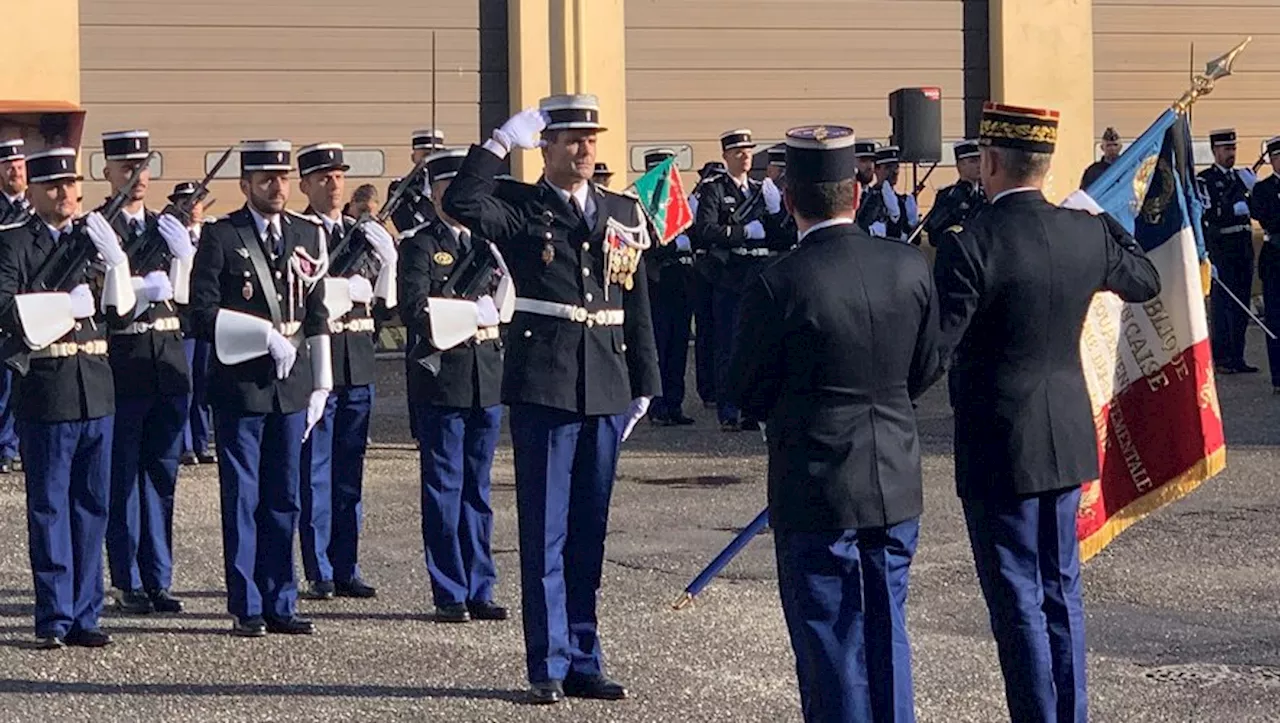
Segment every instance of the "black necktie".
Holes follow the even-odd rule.
[[[130,219],[130,228],[132,236],[135,238],[139,237],[143,232],[143,224],[141,220],[137,219]]]
[[[281,240],[273,224],[267,223],[267,244],[274,257],[278,258],[282,254]]]

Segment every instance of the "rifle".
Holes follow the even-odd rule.
[[[357,238],[355,231],[359,225],[371,221],[383,226],[404,201],[410,180],[420,176],[426,164],[426,157],[416,163],[409,176],[405,177],[388,199],[387,203],[380,209],[377,215],[364,214],[356,222],[345,229],[343,235],[330,251],[329,256],[330,260],[329,271],[330,276],[337,277],[345,276],[357,268],[364,258],[368,247],[367,242],[352,248]],[[358,238],[364,240],[363,233]]]
[[[472,252],[459,261],[449,279],[442,288],[441,294],[445,298],[471,299],[480,297],[492,289],[497,263],[489,242],[472,236],[473,245]],[[433,376],[438,375],[443,354],[442,350],[436,350],[417,359],[417,363]],[[418,344],[429,343],[428,337],[421,337]]]
[[[98,251],[88,236],[82,216],[74,222],[68,238],[58,244],[33,275],[27,285],[31,292],[69,292],[81,282],[87,270],[95,267]],[[128,180],[109,200],[100,213],[109,224],[115,220],[128,202],[141,179],[142,174],[156,153],[152,151],[144,161],[134,168]],[[0,358],[8,366],[19,374],[25,376],[30,369],[29,357],[31,352],[20,332],[8,336],[0,345]]]
[[[730,217],[730,223],[733,225],[745,225],[751,221],[764,202],[763,193],[763,185],[754,194],[746,199],[744,203],[737,207],[734,212]]]
[[[1251,167],[1251,171],[1255,176],[1268,160],[1268,154],[1265,148],[1257,160]]]
[[[234,146],[228,148],[197,186],[192,194],[168,205],[162,210],[161,215],[169,214],[175,217],[185,226],[190,226],[195,205],[207,197],[210,191],[209,185],[229,159],[234,150]],[[135,271],[142,271],[155,268],[161,261],[168,248],[167,244],[156,234],[144,233],[138,235],[125,250]]]

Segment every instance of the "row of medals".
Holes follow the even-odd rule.
[[[638,269],[639,255],[638,250],[624,246],[620,248],[611,249],[608,256],[609,272],[609,283],[621,284],[626,291],[632,290],[634,285],[634,275]]]

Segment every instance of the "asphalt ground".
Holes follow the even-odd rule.
[[[31,599],[21,475],[0,477],[0,721],[158,720],[313,721],[797,721],[800,716],[791,654],[778,602],[771,540],[766,532],[734,561],[692,609],[676,612],[669,605],[689,580],[764,504],[764,449],[757,433],[722,434],[694,395],[687,406],[699,422],[690,428],[641,427],[625,447],[614,498],[600,611],[609,674],[628,684],[633,698],[615,703],[572,701],[548,709],[523,705],[523,649],[519,621],[448,625],[433,623],[421,544],[417,458],[409,442],[405,402],[396,362],[385,362],[367,468],[362,567],[379,592],[377,601],[302,602],[319,629],[315,637],[244,640],[227,635],[215,469],[207,466],[183,471],[176,510],[176,590],[189,609],[177,617],[126,617],[109,612],[102,624],[117,640],[106,650],[31,650]],[[1127,532],[1085,567],[1091,708],[1094,721],[1214,721],[1218,723],[1280,721],[1280,454],[1280,403],[1265,374],[1218,378],[1229,441],[1228,469],[1190,497],[1160,511]],[[912,570],[909,618],[920,721],[1006,721],[1001,680],[952,482],[950,415],[941,383],[920,405],[927,492],[919,552]],[[518,569],[511,456],[505,437],[494,468],[495,546],[501,575],[497,599],[519,610]],[[1265,367],[1261,337],[1250,337],[1250,359]]]

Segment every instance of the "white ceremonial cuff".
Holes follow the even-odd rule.
[[[326,335],[317,335],[306,339],[310,359],[313,383],[313,390],[332,390],[334,385],[330,337]]]
[[[183,259],[175,257],[171,262],[169,274],[171,284],[173,288],[173,301],[178,304],[185,305],[189,303],[190,295],[190,276],[193,266],[194,256]]]
[[[26,345],[33,350],[43,349],[72,330],[76,322],[73,314],[70,294],[63,292],[48,292],[15,295],[14,300]]]
[[[215,322],[215,350],[219,361],[226,365],[235,365],[269,354],[268,338],[272,328],[271,321],[248,314],[221,308],[218,312]]]
[[[327,312],[329,321],[337,321],[350,312],[353,307],[353,302],[350,295],[350,284],[347,278],[329,277],[323,279],[323,302]]]
[[[134,310],[137,303],[137,298],[132,281],[129,264],[127,260],[108,268],[105,274],[104,285],[100,302],[100,310],[105,313],[109,307],[114,307],[117,315],[122,316],[129,314]]]
[[[387,309],[395,309],[398,303],[396,282],[398,262],[394,260],[383,264],[375,283],[374,290],[374,297],[383,299]]]

